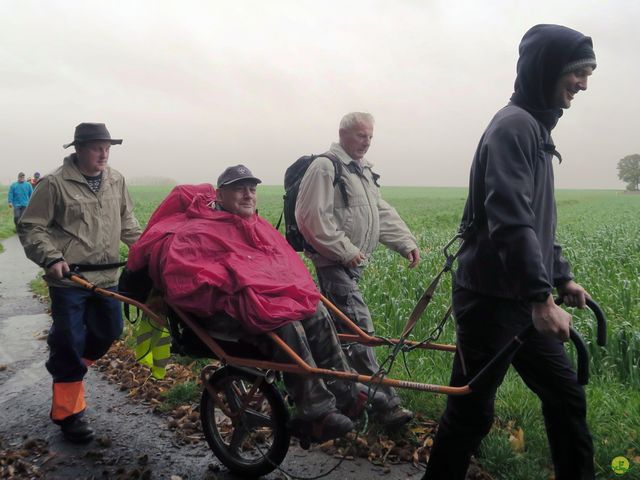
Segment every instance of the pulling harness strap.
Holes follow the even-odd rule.
[[[459,232],[444,246],[445,263],[442,269],[431,282],[415,306],[405,326],[398,342],[394,347],[385,360],[381,362],[378,371],[372,377],[382,380],[391,369],[398,355],[402,353],[404,359],[404,353],[417,347],[409,347],[405,345],[406,340],[412,331],[433,297],[437,286],[445,273],[451,271],[455,260],[461,252],[465,238],[471,229],[471,224],[460,227]],[[441,332],[444,325],[451,313],[451,308],[450,306],[444,317],[433,332]],[[380,382],[377,382],[374,389],[370,389],[367,403],[370,403],[372,397],[380,386]],[[457,250],[453,253],[449,253],[449,249],[457,240],[460,240]],[[419,344],[423,344],[434,340],[430,334],[430,337]],[[405,361],[405,367],[408,373],[408,369]]]
[[[448,252],[449,247],[454,244],[457,240],[463,238],[465,232],[460,232],[453,237],[444,247],[445,263],[442,269],[431,282],[415,306],[404,328],[397,346],[402,348],[402,345],[414,328],[417,322],[425,310],[432,299],[436,289],[441,279],[442,275],[449,271],[453,268],[453,264],[460,252],[462,247],[462,241],[456,252],[452,254]]]

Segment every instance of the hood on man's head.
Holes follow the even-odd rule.
[[[583,59],[575,58],[574,54],[579,56],[584,52],[589,52],[594,55],[588,64],[595,66],[595,58],[591,38],[573,29],[561,25],[541,24],[533,27],[527,31],[523,37],[519,46],[519,58],[517,64],[517,75],[514,86],[514,92],[510,100],[530,112],[551,130],[562,113],[560,109],[553,108],[551,101],[556,84],[566,66]]]

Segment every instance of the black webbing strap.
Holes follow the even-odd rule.
[[[442,269],[431,282],[415,306],[401,334],[400,341],[397,345],[401,347],[404,342],[410,334],[421,316],[429,304],[444,273],[451,271],[454,262],[461,250],[462,246],[462,241],[455,253],[449,253],[448,249],[458,240],[463,239],[464,233],[459,232],[444,246],[445,263]]]
[[[78,264],[74,263],[69,265],[70,270],[74,272],[79,272],[100,271],[113,269],[118,268],[125,266],[127,262],[123,262],[104,264]]]
[[[562,158],[561,154],[557,151],[555,145],[551,143],[544,143],[543,148],[544,152],[552,154],[552,155],[557,157],[559,161],[559,163],[562,163]]]

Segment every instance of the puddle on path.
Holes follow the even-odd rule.
[[[30,282],[38,276],[39,267],[26,258],[17,236],[13,236],[3,241],[4,252],[0,254],[0,384],[2,391],[0,406],[24,390],[46,378],[48,374],[44,366],[47,356],[46,342],[42,339],[50,324],[50,317],[43,312],[45,306],[34,298],[29,286]]]

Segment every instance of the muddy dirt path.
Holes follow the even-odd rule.
[[[41,478],[52,479],[222,479],[236,479],[218,461],[205,443],[187,446],[179,445],[164,418],[155,415],[146,407],[129,403],[125,393],[103,379],[91,368],[86,378],[87,404],[86,417],[96,432],[96,441],[80,446],[65,442],[58,428],[48,418],[51,394],[51,379],[43,364],[47,358],[46,333],[51,319],[44,311],[45,306],[30,294],[28,283],[36,277],[39,269],[25,257],[18,239],[14,236],[2,242],[5,250],[0,256],[0,451],[5,455],[26,448],[26,460]],[[363,460],[347,461],[325,478],[329,480],[362,479],[418,479],[423,472],[408,464],[383,469]],[[306,452],[293,446],[282,466],[296,476],[311,477],[327,470],[338,461],[320,452]],[[264,478],[273,479],[286,478],[282,473],[275,472]],[[30,478],[17,475],[3,478]]]

